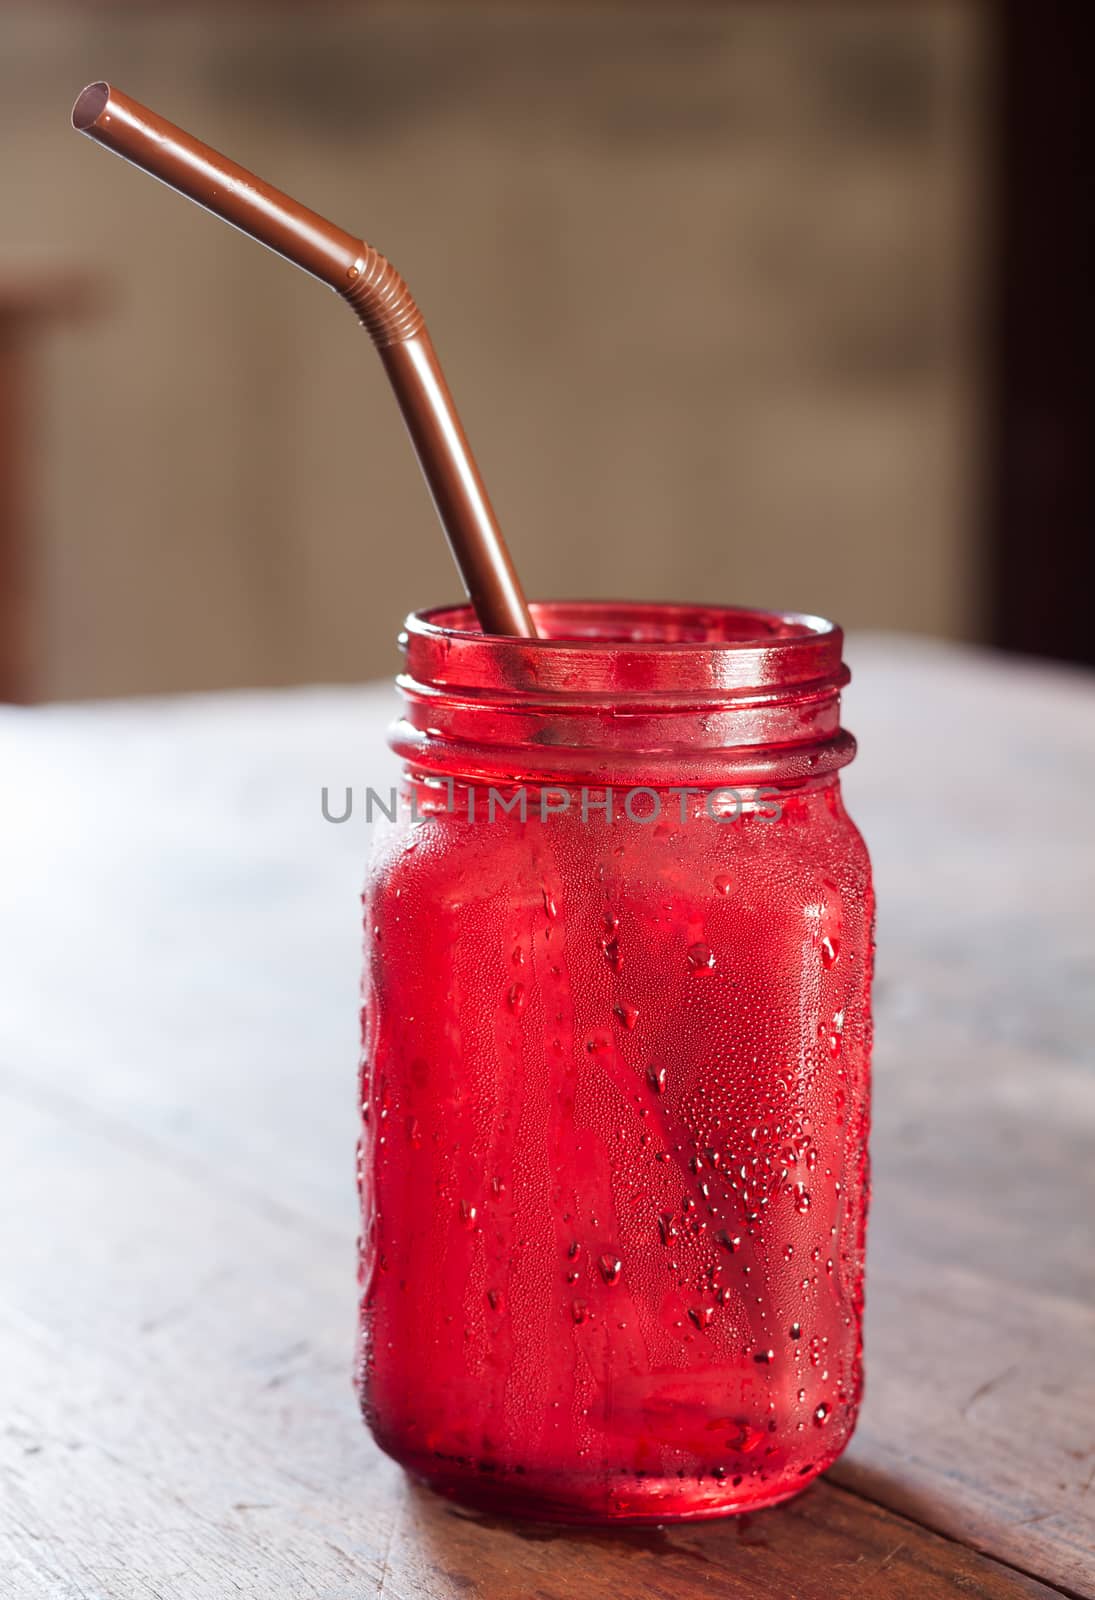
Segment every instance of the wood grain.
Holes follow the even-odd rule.
[[[877,860],[880,902],[874,1149],[875,1171],[868,1293],[868,1399],[855,1441],[833,1477],[932,1527],[1085,1596],[1095,1593],[1095,1082],[1095,836],[1095,690],[1090,676],[937,645],[863,641],[850,654],[859,682],[848,695],[847,720],[861,738],[861,760],[849,771],[849,801]]]
[[[793,1504],[745,1521],[632,1535],[578,1535],[487,1525],[414,1488],[367,1441],[347,1381],[354,1306],[352,1161],[358,886],[366,828],[322,822],[318,789],[389,781],[380,733],[392,704],[386,691],[322,691],[1,714],[0,1097],[2,1209],[0,1597],[204,1600],[234,1596],[400,1597],[666,1595],[780,1596],[1095,1595],[1095,1202],[1090,1155],[1095,1116],[1095,858],[1090,821],[1095,765],[1095,689],[1089,679],[927,645],[856,641],[847,719],[862,741],[847,793],[877,859],[880,899],[875,1194],[868,1258],[868,1398],[853,1447],[828,1480]]]
[[[658,1600],[712,1593],[761,1600],[815,1600],[866,1595],[875,1600],[968,1593],[989,1600],[1051,1595],[1051,1590],[826,1483],[777,1511],[702,1527],[589,1533],[498,1523],[461,1511],[413,1484],[371,1446],[354,1413],[346,1373],[348,1251],[325,1228],[276,1213],[207,1172],[74,1107],[13,1094],[10,1079],[0,1131],[0,1157],[22,1213],[4,1239],[12,1285],[1,1320],[8,1402],[0,1455],[6,1514],[0,1526],[0,1594],[27,1600],[107,1596],[112,1600],[212,1600],[242,1592],[347,1600],[371,1593],[407,1600],[643,1595]]]

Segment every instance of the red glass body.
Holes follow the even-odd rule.
[[[365,1416],[382,1448],[445,1494],[526,1516],[588,1521],[693,1518],[759,1507],[792,1495],[839,1455],[853,1428],[860,1391],[873,902],[867,853],[841,802],[838,771],[855,747],[839,726],[841,632],[819,620],[683,606],[536,607],[542,641],[483,639],[460,610],[410,619],[405,714],[392,741],[406,761],[405,816],[377,840],[366,893],[367,961],[364,991],[360,1392]]]

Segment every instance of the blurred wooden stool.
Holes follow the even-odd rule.
[[[82,273],[34,272],[27,268],[17,273],[0,270],[0,702],[26,702],[33,699],[40,666],[40,641],[35,638],[32,557],[33,492],[30,482],[35,343],[54,322],[88,315],[107,304],[103,283]]]

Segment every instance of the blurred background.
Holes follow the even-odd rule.
[[[69,107],[84,82],[103,76],[390,254],[418,295],[529,593],[717,600],[819,611],[852,627],[915,632],[1092,662],[1092,219],[1078,136],[1088,121],[1077,18],[1053,4],[720,4],[429,6],[4,6],[0,138],[5,178],[0,243],[0,699],[34,701],[387,675],[403,613],[455,597],[459,588],[375,353],[332,294],[69,130]]]

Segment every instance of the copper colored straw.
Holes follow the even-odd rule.
[[[378,251],[317,215],[112,87],[100,82],[85,87],[72,109],[73,126],[321,280],[347,300],[371,336],[387,372],[467,593],[485,633],[536,637],[536,628],[418,307],[400,275]]]

